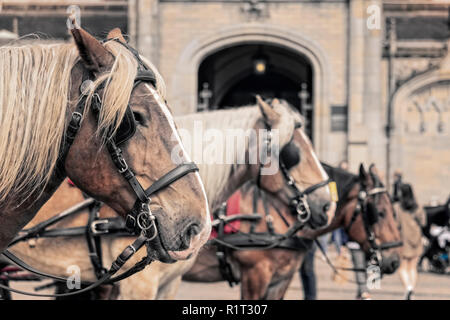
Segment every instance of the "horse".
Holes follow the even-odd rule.
[[[375,165],[371,164],[367,173],[362,163],[359,168],[359,174],[355,175],[344,170],[322,163],[327,173],[337,184],[339,199],[337,206],[335,218],[328,226],[310,231],[309,236],[315,238],[340,227],[344,228],[350,239],[358,242],[371,263],[379,267],[382,274],[393,274],[400,265],[400,252],[402,245],[402,241],[396,214],[390,196],[382,183]]]
[[[306,188],[316,183],[321,183],[329,178],[323,170],[310,173],[310,167],[317,168],[317,158],[313,158],[303,146],[290,145],[293,139],[295,126],[300,120],[292,113],[287,105],[273,101],[271,106],[258,97],[257,106],[221,111],[206,112],[177,117],[176,120],[181,132],[190,133],[181,136],[186,147],[190,144],[188,140],[195,132],[195,121],[201,121],[205,130],[212,128],[224,131],[234,129],[243,137],[248,129],[270,127],[272,131],[281,128],[278,141],[283,151],[288,144],[294,156],[300,157],[299,162],[291,165],[289,175],[300,188]],[[198,161],[200,172],[211,206],[222,202],[245,182],[251,180],[259,181],[260,187],[283,201],[287,205],[297,197],[281,172],[261,177],[262,167],[270,167],[272,162],[279,161],[276,152],[265,165],[261,161],[251,164],[230,163],[222,165]],[[18,243],[10,250],[43,271],[64,275],[71,264],[79,266],[83,280],[95,282],[96,274],[90,260],[84,236],[50,239],[40,238],[30,247],[27,243]],[[188,270],[194,259],[194,257],[184,262],[169,264],[154,262],[141,272],[121,281],[118,285],[120,291],[105,290],[104,298],[118,297],[124,299],[148,299],[172,297],[181,279],[181,274]],[[32,227],[38,223],[52,217],[56,212],[64,210],[83,200],[82,193],[64,183],[28,227]],[[315,219],[321,222],[326,210],[329,215],[330,197],[328,187],[323,183],[324,188],[318,188],[307,196],[308,206],[317,211]],[[106,235],[102,239],[101,248],[104,262],[109,262],[122,246],[130,239],[126,236],[115,237]],[[56,228],[85,226],[88,220],[87,212],[57,223]],[[100,220],[118,215],[110,208],[104,205],[100,210]],[[218,146],[228,152],[235,152],[232,158],[236,160],[238,149],[228,148],[224,144]],[[251,151],[251,144],[246,144],[243,151],[247,160]],[[270,149],[275,150],[280,148],[273,144]],[[140,258],[140,252],[130,262]],[[64,252],[73,252],[68,258]],[[125,272],[130,264],[126,264],[124,268]],[[264,143],[268,142],[265,138]]]
[[[372,250],[374,243],[370,239],[372,232],[367,234],[368,227],[373,233],[378,245],[373,248],[378,251],[379,246],[397,246],[400,238],[391,202],[383,188],[376,172],[376,168],[372,164],[369,175],[361,164],[359,176],[322,163],[329,177],[337,183],[339,199],[335,215],[329,225],[317,229],[305,228],[296,233],[297,239],[289,243],[282,243],[279,247],[271,248],[269,243],[266,250],[252,250],[244,247],[228,249],[228,261],[231,275],[226,276],[221,270],[220,263],[217,257],[217,244],[206,244],[200,251],[196,262],[192,268],[183,276],[183,280],[198,282],[214,282],[228,280],[231,284],[241,282],[241,299],[269,299],[277,300],[283,298],[295,272],[299,270],[309,246],[308,239],[314,239],[321,235],[341,227],[346,228],[350,237],[356,241],[368,252]],[[241,198],[239,204],[239,212],[266,212],[277,234],[284,234],[292,224],[297,220],[289,208],[275,198],[260,191],[255,192],[258,186],[250,185],[245,189],[241,189]],[[382,258],[381,268],[384,273],[392,273],[398,267],[399,261],[398,253]],[[254,227],[255,232],[270,234],[270,226],[266,220],[259,220]],[[248,232],[254,222],[242,221],[238,231],[251,239],[253,234]],[[358,195],[365,189],[370,199],[365,198],[364,203],[358,210],[360,204]],[[371,222],[368,226],[363,218],[366,214],[371,215]],[[226,247],[227,235],[221,239]],[[366,208],[370,206],[370,212],[366,212]]]
[[[0,253],[50,197],[67,175],[84,192],[110,206],[120,215],[128,219],[130,229],[142,234],[135,246],[147,245],[149,258],[170,261],[188,258],[206,241],[210,231],[209,207],[203,185],[196,167],[186,154],[180,154],[181,164],[175,166],[170,157],[172,148],[183,148],[175,127],[173,118],[162,96],[164,85],[161,77],[153,66],[127,45],[119,29],[112,30],[104,43],[100,42],[78,25],[72,15],[70,29],[74,43],[45,45],[39,44],[1,47],[0,112],[0,148],[2,155],[0,162]],[[145,188],[158,181],[163,184],[162,190],[150,197]],[[169,172],[178,167],[177,176]]]

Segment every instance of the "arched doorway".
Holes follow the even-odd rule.
[[[208,34],[192,40],[182,51],[176,64],[175,70],[169,83],[168,98],[176,114],[183,114],[194,112],[198,109],[198,80],[200,64],[209,56],[224,49],[241,45],[252,44],[264,44],[286,49],[306,58],[312,68],[313,79],[312,92],[312,102],[314,113],[313,122],[313,133],[314,147],[320,158],[326,161],[333,158],[335,153],[330,138],[331,129],[330,120],[330,85],[332,72],[329,64],[328,56],[324,50],[318,43],[298,32],[293,32],[287,28],[268,24],[257,23],[251,24],[244,23],[239,25],[228,26],[218,30],[211,30]]]
[[[198,92],[200,108],[216,109],[243,106],[255,103],[254,95],[258,94],[266,98],[279,98],[284,99],[304,114],[307,120],[306,128],[309,135],[312,136],[313,114],[313,74],[311,65],[305,57],[291,50],[274,45],[257,43],[235,45],[225,48],[205,57],[200,64],[198,72]]]

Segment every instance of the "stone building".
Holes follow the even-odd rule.
[[[129,35],[130,43],[159,67],[168,87],[168,101],[176,115],[207,108],[212,109],[243,105],[251,102],[255,93],[283,98],[301,110],[308,120],[308,129],[320,158],[333,164],[347,158],[353,171],[362,163],[375,163],[388,184],[394,170],[401,169],[406,180],[412,183],[421,202],[425,204],[432,201],[444,202],[450,194],[447,182],[450,176],[450,58],[448,54],[449,28],[449,0],[443,0],[189,0],[147,0],[107,1],[80,1],[82,26],[102,37],[110,28],[118,26]],[[0,28],[22,35],[38,31],[57,39],[68,39],[65,23],[67,5],[78,1],[50,1],[46,2],[23,1],[4,1],[0,13]]]

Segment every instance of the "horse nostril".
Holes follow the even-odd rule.
[[[326,212],[324,213],[328,212],[329,208],[330,210],[330,203],[328,203],[324,205],[323,208],[323,212]]]
[[[200,226],[197,224],[192,224],[192,225],[188,227],[187,231],[187,235],[190,239],[191,238],[200,233]]]
[[[195,223],[189,225],[184,233],[181,238],[182,242],[181,245],[180,250],[185,250],[189,248],[191,239],[200,233],[201,229],[199,225]]]

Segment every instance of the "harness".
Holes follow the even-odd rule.
[[[253,196],[253,210],[254,214],[226,217],[226,202],[214,214],[214,219],[213,226],[217,226],[218,237],[208,241],[216,246],[216,253],[219,263],[219,268],[223,278],[232,286],[239,283],[239,279],[233,272],[232,266],[227,258],[229,254],[229,250],[266,250],[277,248],[297,251],[300,250],[307,250],[312,246],[313,240],[308,239],[294,235],[308,223],[313,227],[310,221],[311,215],[311,211],[307,201],[307,195],[322,187],[326,186],[332,181],[329,179],[309,187],[301,192],[295,181],[290,174],[284,160],[280,157],[279,165],[286,183],[294,193],[294,197],[289,200],[289,206],[290,210],[297,218],[294,224],[290,225],[280,211],[276,208],[277,213],[289,229],[283,234],[276,233],[273,224],[273,218],[269,213],[268,203],[264,193],[261,190],[261,171],[262,165],[260,165]],[[260,198],[263,203],[266,224],[268,232],[260,233],[254,232],[255,224],[252,223],[249,234],[240,232],[232,234],[224,234],[224,228],[226,224],[236,219],[243,219],[255,222],[259,221],[263,217],[257,213],[257,203]],[[270,153],[272,136],[271,131],[271,127],[267,121],[264,121],[267,130],[267,134],[264,142],[266,153],[266,158],[260,162],[264,163]]]
[[[128,105],[124,118],[116,134],[113,137],[109,131],[106,146],[112,160],[118,171],[127,181],[133,189],[137,199],[130,213],[125,218],[125,229],[138,237],[134,242],[123,250],[107,271],[101,266],[101,262],[98,258],[99,252],[92,255],[91,260],[97,268],[96,273],[99,278],[96,282],[83,289],[74,292],[55,295],[40,295],[10,288],[0,283],[0,288],[27,295],[49,297],[60,297],[69,296],[89,291],[106,282],[110,283],[121,280],[141,270],[151,262],[151,258],[147,256],[126,272],[116,278],[111,277],[144,245],[149,246],[150,242],[154,240],[158,234],[154,216],[149,207],[151,195],[163,189],[175,181],[192,172],[199,171],[195,163],[182,163],[164,175],[145,190],[137,179],[134,173],[125,160],[119,145],[125,142],[133,136],[136,130],[136,123],[130,105]],[[60,161],[58,167],[59,171],[64,173],[64,162],[70,148],[80,128],[89,91],[93,86],[94,74],[84,71],[83,80],[80,88],[81,98],[71,116],[66,132],[66,138],[62,147]],[[132,52],[138,63],[137,75],[134,81],[133,89],[142,82],[150,82],[152,86],[156,84],[155,75],[141,60],[137,51],[126,44],[116,39],[103,41],[116,41]],[[67,282],[67,279],[36,271],[6,249],[4,255],[24,269],[55,280]],[[91,109],[97,121],[102,105],[102,101],[98,89],[105,87],[103,82],[93,94],[91,101]],[[92,254],[96,247],[94,233],[100,223],[92,216],[91,223],[95,221],[94,229],[89,229],[87,236],[89,246]]]

